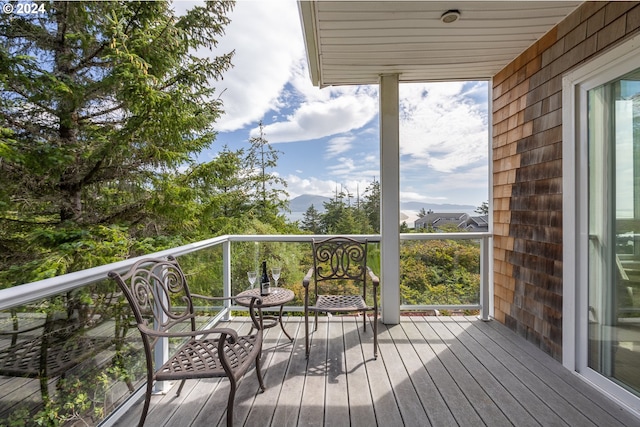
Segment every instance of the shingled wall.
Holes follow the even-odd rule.
[[[562,77],[565,72],[639,31],[640,27],[640,2],[587,2],[496,75],[493,82],[493,155],[494,263],[495,318],[560,361],[562,353]]]

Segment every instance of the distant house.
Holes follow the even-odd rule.
[[[488,215],[482,215],[480,216],[469,217],[464,226],[464,231],[477,232],[489,232]]]
[[[450,226],[452,225],[459,228],[464,228],[467,221],[470,218],[468,214],[464,213],[458,213],[454,212],[450,213],[437,213],[429,210],[426,215],[421,218],[419,218],[415,221],[414,226],[416,231],[430,229],[437,231],[442,231],[445,226]]]
[[[458,228],[462,231],[479,232],[488,232],[488,216],[486,215],[472,217],[465,213],[436,213],[430,210],[425,216],[416,220],[414,224],[416,231],[425,230],[444,231],[444,229],[453,226]]]

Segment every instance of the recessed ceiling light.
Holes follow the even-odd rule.
[[[455,22],[460,19],[460,14],[459,10],[449,10],[442,14],[440,19],[443,23],[448,24]]]

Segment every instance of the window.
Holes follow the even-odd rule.
[[[640,238],[640,68],[623,76],[587,91],[588,177],[588,299],[589,305],[587,366],[635,394],[640,395],[640,253],[636,253],[636,240]]]
[[[640,37],[636,37],[567,74],[563,80],[563,305],[563,365],[576,371],[614,396],[631,408],[639,408],[640,396],[640,46]]]

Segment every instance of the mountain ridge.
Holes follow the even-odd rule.
[[[403,202],[399,205],[401,210],[407,210],[418,211],[422,208],[436,212],[473,212],[477,207],[472,205],[452,204],[448,203],[442,204],[426,202]],[[308,194],[304,194],[293,198],[289,202],[289,208],[291,212],[305,212],[312,205],[320,212],[324,212],[324,203],[329,202],[331,198],[323,196]]]

